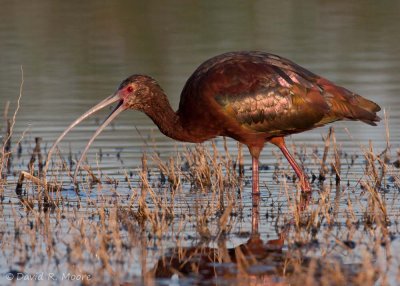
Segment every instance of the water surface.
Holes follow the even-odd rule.
[[[211,57],[224,52],[240,50],[262,50],[286,57],[307,68],[376,102],[387,112],[391,146],[391,162],[395,162],[399,146],[400,102],[398,98],[400,91],[400,26],[397,21],[400,2],[396,1],[251,1],[203,1],[199,2],[171,1],[164,3],[157,1],[87,1],[76,3],[44,1],[4,1],[0,13],[0,100],[2,111],[9,100],[11,114],[16,106],[23,71],[22,99],[13,134],[13,147],[22,135],[22,158],[15,157],[12,172],[8,178],[11,183],[20,170],[26,170],[35,137],[43,137],[42,145],[45,151],[55,139],[76,117],[113,92],[121,80],[134,73],[148,74],[157,79],[168,95],[174,110],[178,106],[180,92],[186,80],[199,64]],[[132,193],[125,179],[126,173],[131,175],[133,188],[140,188],[138,172],[141,168],[141,158],[145,152],[150,157],[157,152],[164,161],[175,157],[194,145],[175,142],[161,134],[149,118],[138,112],[127,111],[99,136],[89,151],[88,158],[94,170],[119,181],[117,193],[128,196]],[[360,178],[364,178],[365,164],[362,149],[371,141],[377,153],[383,152],[387,144],[386,130],[383,121],[375,127],[356,122],[340,122],[335,125],[336,141],[345,154],[359,156],[354,165],[350,167],[344,154],[341,159],[346,176],[344,182],[349,181],[350,198],[358,201]],[[290,210],[281,186],[273,180],[274,165],[280,154],[275,147],[266,145],[261,160],[267,167],[261,171],[261,183],[264,187],[261,211],[263,218],[272,202],[266,189],[275,195],[285,214]],[[80,124],[60,146],[65,159],[71,151],[75,159],[108,110]],[[304,147],[308,155],[317,147],[321,156],[323,144],[320,135],[328,133],[326,127],[290,137],[287,142],[296,144],[298,150]],[[393,221],[398,217],[398,189],[390,184],[388,198],[395,205],[388,211]],[[318,174],[321,163],[310,155],[306,161],[308,172]],[[272,223],[264,221],[259,229],[262,235],[277,236]],[[187,213],[187,205],[196,200],[197,194],[186,193],[181,212]],[[243,204],[249,208],[251,185],[243,184]],[[245,173],[249,181],[251,157],[244,149]],[[237,143],[228,139],[227,144],[232,157],[236,159]],[[5,191],[6,198],[16,199],[12,183]],[[10,259],[0,263],[2,269],[15,266],[15,262]],[[224,155],[223,141],[220,137],[215,142],[218,151]],[[249,212],[246,218],[241,224],[245,231],[250,231]],[[342,198],[340,210],[345,213],[347,200]],[[233,236],[231,243],[235,245],[244,239]],[[68,185],[69,178],[63,173],[59,176]],[[196,227],[186,231],[196,237]],[[105,187],[104,194],[112,196],[110,188]],[[3,212],[5,217],[12,211],[7,207]],[[65,196],[74,197],[74,191],[68,191]],[[361,219],[363,213],[362,208],[356,210]],[[140,274],[140,264],[132,272]],[[95,190],[89,196],[99,198]],[[188,192],[190,183],[183,188]],[[285,162],[283,167],[290,171]]]

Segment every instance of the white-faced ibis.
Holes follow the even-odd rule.
[[[299,178],[302,190],[306,192],[312,190],[307,177],[291,155],[285,145],[284,136],[305,131],[339,120],[359,120],[371,125],[380,120],[376,113],[381,109],[378,105],[309,71],[287,59],[268,53],[254,51],[250,52],[230,52],[211,58],[199,66],[187,81],[182,92],[178,111],[174,112],[163,90],[154,79],[146,75],[133,75],[124,80],[113,94],[86,112],[69,126],[56,141],[48,154],[45,170],[46,171],[55,147],[71,129],[93,113],[113,103],[118,102],[117,106],[97,130],[88,143],[77,164],[74,176],[75,182],[78,169],[90,145],[98,134],[121,112],[128,109],[138,110],[147,114],[165,135],[179,141],[199,143],[220,136],[230,137],[246,145],[252,157],[253,195],[259,194],[259,180],[258,165],[260,153],[267,141],[279,147]]]

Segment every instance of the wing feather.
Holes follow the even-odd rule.
[[[281,136],[314,128],[340,119],[361,120],[372,125],[380,119],[375,113],[380,110],[378,105],[324,79],[287,59],[271,54],[260,52],[234,52],[220,55],[209,60],[200,65],[188,80],[182,92],[179,111],[193,129],[212,125],[215,130],[234,129],[236,123],[252,132],[262,132],[276,136]],[[197,118],[204,118],[201,123]],[[207,109],[207,116],[203,113]]]
[[[292,133],[296,130],[305,130],[311,128],[322,119],[328,106],[324,104],[320,106],[316,105],[318,101],[306,100],[297,93],[293,93],[288,87],[276,86],[277,87],[265,88],[259,91],[255,94],[242,94],[234,96],[230,95],[219,95],[215,97],[216,100],[227,114],[235,119],[239,124],[248,129],[259,132],[266,132],[274,135]]]

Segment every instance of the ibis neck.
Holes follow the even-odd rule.
[[[186,128],[183,125],[180,117],[172,108],[166,96],[158,98],[161,99],[155,104],[150,107],[146,108],[144,111],[153,121],[158,127],[161,132],[165,135],[173,139],[180,141],[189,142],[194,142],[191,138],[190,134]]]

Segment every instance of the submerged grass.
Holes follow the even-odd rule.
[[[2,177],[0,212],[0,253],[0,285],[12,280],[17,283],[39,281],[45,284],[118,285],[164,285],[172,283],[183,285],[368,285],[395,285],[400,283],[399,262],[399,206],[400,172],[395,163],[399,153],[392,149],[387,127],[387,149],[377,152],[371,142],[349,155],[335,140],[335,130],[331,127],[319,146],[302,146],[293,142],[290,147],[312,179],[314,192],[309,206],[304,210],[300,207],[301,197],[298,181],[280,154],[275,152],[276,161],[269,165],[262,165],[262,197],[259,207],[251,207],[251,170],[245,164],[241,146],[225,139],[187,148],[164,160],[157,152],[143,154],[141,167],[134,171],[125,170],[123,177],[111,178],[88,166],[84,167],[79,195],[66,184],[73,163],[71,151],[66,161],[60,154],[49,175],[51,183],[57,187],[44,191],[43,186],[27,180],[16,195],[15,159],[9,160],[18,151],[18,140],[11,146],[12,128],[5,128],[0,165]],[[26,170],[33,176],[40,177],[41,155],[45,153],[39,139],[29,143],[31,154],[25,154],[25,158],[31,158]]]

